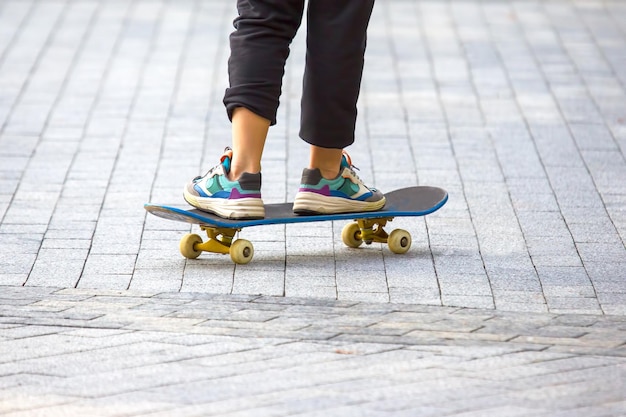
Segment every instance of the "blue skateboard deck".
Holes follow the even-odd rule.
[[[204,243],[199,235],[187,235],[181,240],[180,247],[181,253],[187,258],[196,258],[202,251],[229,254],[235,263],[244,264],[252,260],[253,248],[251,243],[243,239],[233,240],[235,233],[246,227],[276,224],[301,223],[340,220],[355,220],[343,228],[342,239],[348,247],[358,247],[362,243],[369,244],[373,242],[387,243],[393,253],[405,253],[410,247],[410,235],[406,231],[398,229],[388,235],[383,229],[387,222],[396,217],[407,217],[424,216],[436,211],[446,203],[448,198],[447,192],[441,188],[426,186],[415,186],[392,191],[386,194],[386,203],[384,209],[373,212],[359,212],[353,213],[300,215],[292,212],[292,203],[269,204],[265,205],[265,219],[225,219],[213,214],[196,209],[187,210],[163,205],[145,204],[145,209],[153,215],[171,220],[199,225],[207,234],[210,239]]]

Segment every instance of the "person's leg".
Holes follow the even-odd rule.
[[[230,37],[231,55],[229,59],[229,68],[230,87],[226,90],[224,100],[228,115],[232,123],[232,149],[228,148],[222,156],[219,164],[205,174],[194,179],[184,188],[184,199],[193,206],[229,218],[251,218],[264,217],[264,206],[261,197],[261,185],[260,162],[269,126],[275,122],[281,89],[285,62],[289,54],[289,46],[301,22],[305,0],[237,0],[237,6],[239,14],[233,23],[236,29]]]
[[[270,125],[270,121],[258,115],[244,107],[239,107],[234,109],[232,116],[232,145],[233,155],[230,168],[229,177],[232,180],[239,178],[244,172],[253,173],[257,173],[261,171],[261,160],[266,139]]]
[[[310,2],[307,17],[308,24],[306,66],[304,77],[300,137],[312,145],[310,168],[321,168],[324,176],[330,157],[335,167],[335,176],[339,169],[342,153],[337,151],[327,152],[316,148],[342,149],[353,143],[357,112],[356,106],[360,90],[366,44],[366,33],[375,0],[316,0]]]
[[[226,90],[224,101],[228,115],[232,122],[232,143],[233,155],[230,178],[235,179],[244,172],[259,173],[262,154],[269,126],[275,124],[286,60],[289,55],[289,46],[300,25],[304,7],[304,0],[238,0],[239,15],[234,22],[236,30],[230,37],[231,54],[229,60],[229,71],[230,87]]]
[[[384,195],[378,190],[365,186],[354,171],[349,157],[342,149],[353,143],[357,112],[357,104],[363,71],[367,29],[375,0],[310,0],[308,13],[307,53],[303,89],[300,137],[310,144],[310,154],[309,167],[303,170],[301,185],[294,201],[294,211],[301,214],[349,212],[378,210],[385,205]]]

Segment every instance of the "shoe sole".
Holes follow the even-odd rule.
[[[234,200],[222,199],[199,198],[184,191],[184,198],[190,205],[203,211],[209,212],[227,219],[261,219],[265,217],[265,211],[263,203],[259,198],[242,198]]]
[[[376,211],[383,208],[386,201],[384,197],[380,200],[373,202],[354,200],[338,197],[330,197],[310,192],[299,192],[294,200],[293,211],[297,214],[333,214],[372,211]]]

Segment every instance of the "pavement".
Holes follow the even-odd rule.
[[[219,0],[66,0],[0,0],[0,416],[332,416],[558,416],[626,417],[626,19],[626,3],[615,0],[574,1],[378,0],[371,23],[355,145],[348,149],[364,180],[385,191],[415,184],[445,187],[451,199],[441,210],[426,217],[395,219],[391,225],[409,230],[414,242],[408,254],[396,255],[380,243],[351,250],[341,243],[342,222],[250,228],[239,234],[255,244],[255,257],[249,265],[234,265],[227,256],[209,254],[187,261],[178,253],[178,240],[195,227],[150,216],[141,208],[146,201],[181,206],[182,185],[214,164],[231,137],[221,100],[227,81],[228,37],[235,12],[233,3]],[[305,28],[303,24],[286,69],[278,123],[270,132],[263,161],[264,199],[268,203],[292,200],[309,148],[297,138]]]

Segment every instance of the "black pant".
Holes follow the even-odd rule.
[[[300,137],[311,144],[327,148],[343,148],[353,143],[357,112],[356,105],[361,83],[366,43],[366,33],[375,0],[309,0],[307,19],[307,41],[306,60],[301,107],[301,124]],[[286,60],[289,54],[289,46],[299,28],[304,10],[304,0],[237,0],[239,16],[234,21],[235,30],[230,37],[231,55],[229,61],[230,88],[226,90],[224,102],[230,119],[235,108],[244,107],[269,120],[275,125]]]

